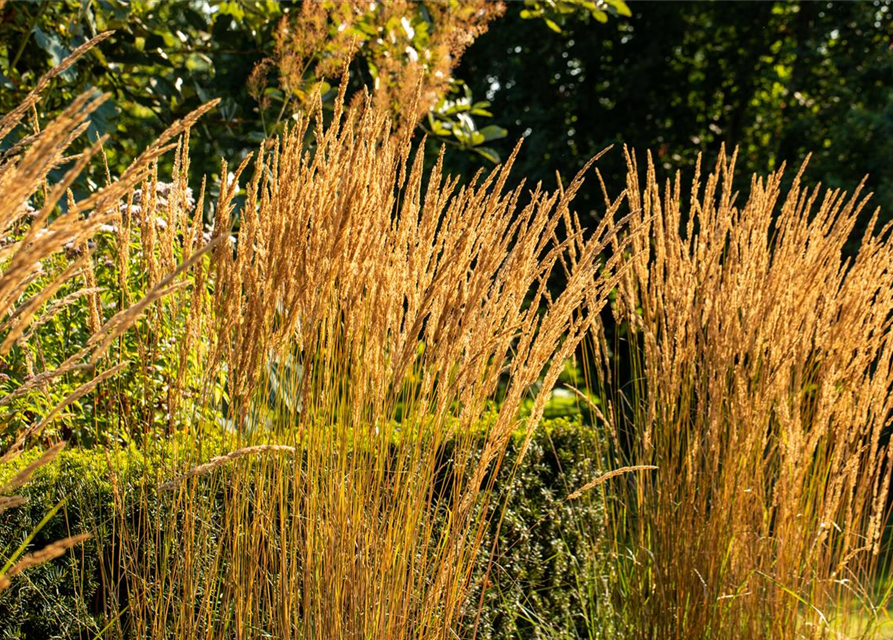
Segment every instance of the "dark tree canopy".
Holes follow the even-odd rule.
[[[739,146],[741,174],[774,170],[784,161],[796,168],[812,152],[808,179],[851,191],[868,174],[868,188],[876,194],[873,202],[893,218],[893,16],[889,2],[722,2],[708,3],[632,2],[633,17],[605,24],[571,18],[559,34],[510,13],[468,51],[457,74],[469,81],[476,95],[487,96],[508,132],[504,147],[524,135],[527,139],[518,174],[553,183],[556,169],[567,176],[606,146],[627,144],[641,153],[651,149],[658,164],[669,170],[691,170],[699,152],[709,161],[722,145]],[[617,148],[598,163],[613,194],[623,188],[624,156]],[[582,208],[600,209],[601,192],[592,180],[578,204]]]

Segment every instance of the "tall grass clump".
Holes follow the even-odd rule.
[[[231,172],[224,165],[217,195],[191,193],[189,127],[212,103],[172,126],[121,175],[77,198],[72,190],[83,171],[102,166],[104,137],[71,152],[104,96],[84,95],[41,130],[38,110],[40,90],[108,33],[87,43],[42,80],[20,108],[0,120],[0,137],[19,136],[0,159],[0,340],[3,461],[8,462],[26,447],[49,446],[39,464],[51,464],[64,438],[106,450],[115,517],[90,544],[103,582],[91,605],[105,610],[103,637],[311,637],[444,638],[475,624],[476,602],[469,602],[477,556],[497,509],[491,490],[513,438],[522,457],[563,367],[596,319],[581,308],[599,309],[616,283],[617,261],[600,257],[614,235],[613,210],[591,234],[572,226],[569,208],[583,174],[555,194],[506,188],[512,161],[465,184],[442,173],[442,158],[426,171],[422,151],[367,100],[345,111],[342,93],[327,126],[320,107],[257,152]],[[2,588],[14,588],[18,574],[88,539],[85,531],[32,551],[35,531],[22,531],[20,541],[3,540]],[[140,482],[119,484],[124,462],[137,456],[149,463]],[[159,180],[159,158],[174,151],[170,181]],[[2,492],[12,495],[35,468],[25,467]],[[560,264],[564,288],[550,293],[549,282]],[[24,498],[4,494],[2,509],[18,507]]]
[[[561,371],[596,317],[579,312],[584,304],[600,309],[616,281],[615,262],[603,263],[601,253],[615,233],[610,217],[585,237],[567,228],[570,203],[582,182],[580,176],[557,194],[506,188],[511,162],[465,184],[443,175],[440,158],[425,176],[423,155],[368,100],[323,122],[321,108],[260,148],[252,163],[246,158],[223,186],[214,207],[214,236],[234,235],[214,250],[203,291],[210,297],[204,326],[203,391],[192,420],[178,435],[167,473],[146,479],[131,510],[124,495],[118,505],[123,568],[112,576],[111,633],[149,637],[452,638],[461,619],[475,616],[475,603],[467,602],[476,557],[497,506],[490,501],[494,478],[513,435],[521,438],[523,453]],[[550,295],[547,283],[559,263],[566,283],[561,293]],[[520,410],[533,393],[532,411]]]
[[[131,359],[147,360],[145,348],[124,343],[123,336],[152,309],[145,331],[159,327],[159,310],[152,306],[170,294],[192,286],[184,275],[196,258],[166,236],[159,241],[156,226],[172,229],[165,234],[171,237],[180,230],[176,218],[155,218],[133,233],[133,200],[149,187],[157,187],[157,160],[186,142],[170,142],[188,131],[192,124],[215,104],[209,103],[170,127],[115,180],[105,170],[106,184],[77,199],[71,190],[85,170],[104,156],[105,135],[94,141],[83,141],[92,114],[108,97],[90,92],[81,96],[41,130],[37,107],[43,90],[82,55],[111,34],[104,33],[84,44],[43,78],[20,106],[0,119],[0,140],[17,133],[18,138],[0,157],[0,336],[0,361],[5,367],[0,383],[0,406],[6,411],[0,434],[7,449],[4,459],[43,437],[53,439],[61,434],[54,427],[79,400],[128,367]],[[107,429],[133,427],[112,402],[95,416]],[[108,256],[109,245],[118,258],[118,272],[100,265]],[[189,245],[196,256],[211,249],[200,240]],[[135,240],[141,262],[129,260],[130,249]],[[148,210],[154,214],[156,198],[151,197]],[[131,279],[139,280],[138,286],[131,286]],[[182,153],[174,166],[180,167]],[[116,412],[121,421],[111,419]]]
[[[602,418],[613,436],[615,464],[654,465],[658,470],[642,471],[604,484],[609,501],[608,527],[616,588],[613,604],[626,638],[824,638],[843,633],[869,637],[889,595],[876,590],[887,509],[893,451],[888,444],[893,395],[893,248],[889,225],[877,230],[876,212],[855,256],[846,257],[843,249],[868,198],[804,185],[799,173],[783,197],[782,172],[752,179],[748,199],[740,203],[732,186],[735,159],[723,155],[705,181],[698,170],[687,194],[680,178],[660,184],[650,158],[644,176],[631,155],[625,201],[642,232],[632,238],[613,309],[620,337],[611,344],[616,357],[608,361],[609,341],[599,332],[595,341],[603,358],[592,374],[603,386]],[[628,356],[629,371],[616,364]]]
[[[142,318],[148,307],[172,291],[170,284],[145,288],[121,305],[105,305],[94,259],[98,236],[121,221],[120,202],[133,194],[138,183],[151,180],[157,158],[175,147],[169,141],[185,132],[210,104],[175,124],[137,158],[121,176],[77,200],[71,191],[80,175],[102,154],[106,137],[84,142],[92,114],[108,97],[91,92],[78,97],[56,117],[41,128],[38,108],[43,93],[55,78],[111,33],[102,33],[84,44],[42,78],[18,107],[0,119],[0,141],[12,140],[0,156],[0,393],[0,466],[12,462],[27,447],[46,448],[44,455],[7,476],[8,482],[0,483],[0,513],[22,506],[27,497],[16,494],[38,468],[50,464],[65,445],[59,423],[67,420],[83,399],[93,397],[130,364],[108,349]],[[35,550],[32,544],[39,531],[63,506],[64,499],[32,530],[21,531],[18,539],[0,541],[0,591],[10,590],[29,568],[48,562],[91,537],[90,532],[79,532]],[[169,278],[183,274],[189,263],[171,267]],[[51,334],[60,327],[66,327],[65,336]]]

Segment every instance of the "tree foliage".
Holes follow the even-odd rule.
[[[622,0],[524,0],[525,7],[519,15],[523,18],[541,18],[550,29],[560,33],[567,19],[573,16],[581,16],[585,19],[592,18],[602,23],[608,23],[609,15],[630,17],[632,14],[627,4]]]
[[[444,142],[495,161],[498,154],[482,145],[505,134],[501,127],[478,128],[474,117],[490,117],[486,102],[471,98],[469,87],[450,73],[466,47],[505,9],[499,2],[360,3],[343,1],[307,2],[200,0],[173,3],[154,0],[63,0],[7,3],[0,10],[0,113],[11,111],[41,75],[92,35],[114,29],[115,35],[59,78],[48,100],[41,105],[42,114],[51,115],[81,92],[92,89],[110,93],[114,99],[92,115],[91,137],[111,133],[113,139],[107,150],[114,169],[121,166],[167,125],[210,99],[221,98],[220,106],[204,121],[193,140],[195,160],[212,175],[220,157],[238,158],[284,125],[294,111],[306,108],[317,90],[325,102],[331,103],[345,63],[350,60],[351,92],[367,87],[378,102],[412,125],[430,111],[428,133]],[[413,102],[416,85],[421,85],[416,114],[405,113]]]
[[[579,13],[568,15],[559,33],[510,13],[467,52],[457,73],[468,79],[476,95],[486,96],[508,131],[506,142],[496,148],[504,152],[510,142],[524,136],[527,140],[520,173],[532,180],[552,181],[556,169],[573,170],[610,144],[628,144],[643,153],[650,149],[666,171],[692,167],[701,152],[713,157],[722,145],[740,147],[739,163],[743,174],[777,168],[784,160],[796,167],[812,152],[808,179],[851,190],[868,173],[868,188],[876,193],[875,203],[890,215],[893,210],[893,177],[889,165],[893,144],[893,27],[889,2],[737,2],[703,3],[638,2],[630,6],[633,16],[602,24]],[[613,152],[598,163],[611,191],[622,183],[625,168],[621,152]],[[601,208],[601,189],[591,180],[579,204],[594,212]]]

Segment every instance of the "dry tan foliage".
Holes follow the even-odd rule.
[[[623,606],[632,638],[781,638],[826,637],[834,625],[843,629],[853,596],[871,598],[890,481],[893,450],[881,439],[893,412],[893,249],[888,226],[878,231],[873,220],[854,258],[844,259],[843,248],[865,203],[858,188],[853,195],[805,187],[799,173],[782,199],[782,172],[751,180],[749,199],[739,206],[732,185],[734,159],[723,156],[704,181],[697,170],[690,193],[684,195],[680,177],[661,188],[649,157],[644,183],[632,156],[625,202],[646,231],[634,238],[614,309],[617,321],[632,328],[627,346],[633,367],[630,381],[607,381],[610,420],[630,464],[655,464],[661,469],[620,487],[627,507],[614,515],[618,558],[634,558]],[[603,365],[600,375],[605,382],[612,369]],[[595,335],[604,354],[604,337]]]
[[[226,379],[226,419],[236,451],[203,463],[202,419],[192,426],[193,439],[179,447],[176,465],[201,481],[165,483],[163,518],[125,534],[135,597],[129,604],[137,635],[221,636],[233,629],[264,629],[273,635],[306,637],[449,638],[465,608],[473,563],[492,512],[489,484],[502,461],[510,438],[521,428],[529,439],[561,370],[596,317],[579,313],[584,303],[598,310],[616,281],[616,259],[603,266],[600,255],[613,237],[614,222],[606,221],[590,233],[564,227],[583,174],[557,194],[506,188],[511,162],[461,188],[457,179],[443,176],[441,159],[423,180],[423,154],[412,155],[409,138],[394,134],[387,118],[370,101],[342,112],[327,128],[316,122],[315,148],[303,146],[311,119],[302,118],[281,137],[261,147],[245,187],[237,239],[216,248],[207,278],[214,297],[206,319],[212,344],[203,364],[208,380]],[[239,179],[250,170],[246,159],[222,187],[214,211],[216,236],[229,234]],[[219,474],[206,473],[236,457],[266,450],[294,451],[292,456],[263,456]],[[562,259],[567,270],[565,291],[551,297],[545,284]],[[146,540],[172,559],[162,566],[138,563]],[[540,381],[531,416],[521,421],[518,411]],[[223,490],[223,504],[207,498],[207,492]],[[559,244],[554,237],[569,234],[573,240]],[[218,611],[232,611],[232,619],[219,619]],[[478,433],[485,415],[490,427]]]
[[[651,465],[639,465],[637,466],[631,466],[621,467],[602,474],[587,483],[567,496],[566,500],[573,500],[581,498],[584,493],[604,483],[613,478],[629,473],[651,470],[657,470],[658,467]]]
[[[251,456],[263,453],[278,452],[283,452],[296,453],[295,447],[284,445],[256,445],[258,446],[245,447],[211,459],[208,463],[195,467],[183,475],[173,480],[164,483],[158,487],[158,491],[165,491],[173,488],[189,478],[206,474],[227,463],[242,457]]]
[[[43,564],[63,555],[70,548],[86,540],[92,538],[90,534],[84,533],[57,541],[37,551],[24,556],[10,569],[4,574],[0,575],[0,593],[11,585],[11,579],[26,569]]]

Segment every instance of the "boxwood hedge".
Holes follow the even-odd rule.
[[[476,585],[463,622],[465,634],[485,639],[589,637],[593,631],[584,614],[588,607],[578,583],[594,548],[601,508],[594,494],[569,503],[565,497],[598,473],[594,431],[569,418],[554,418],[541,424],[521,465],[502,469],[495,483],[496,496],[505,507],[500,518],[495,518],[478,565]],[[27,504],[0,514],[0,548],[6,558],[36,528],[47,513],[58,506],[57,512],[36,534],[28,547],[35,550],[57,539],[89,530],[95,537],[59,559],[21,574],[7,591],[0,593],[0,639],[94,638],[106,625],[104,610],[117,562],[113,545],[114,495],[107,457],[101,449],[64,450],[54,463],[38,471],[32,482],[20,491],[30,499]],[[158,462],[152,462],[133,448],[116,454],[116,480],[118,491],[131,496],[156,475]],[[0,472],[0,479],[36,456],[29,453]],[[513,460],[517,441],[506,459]]]

